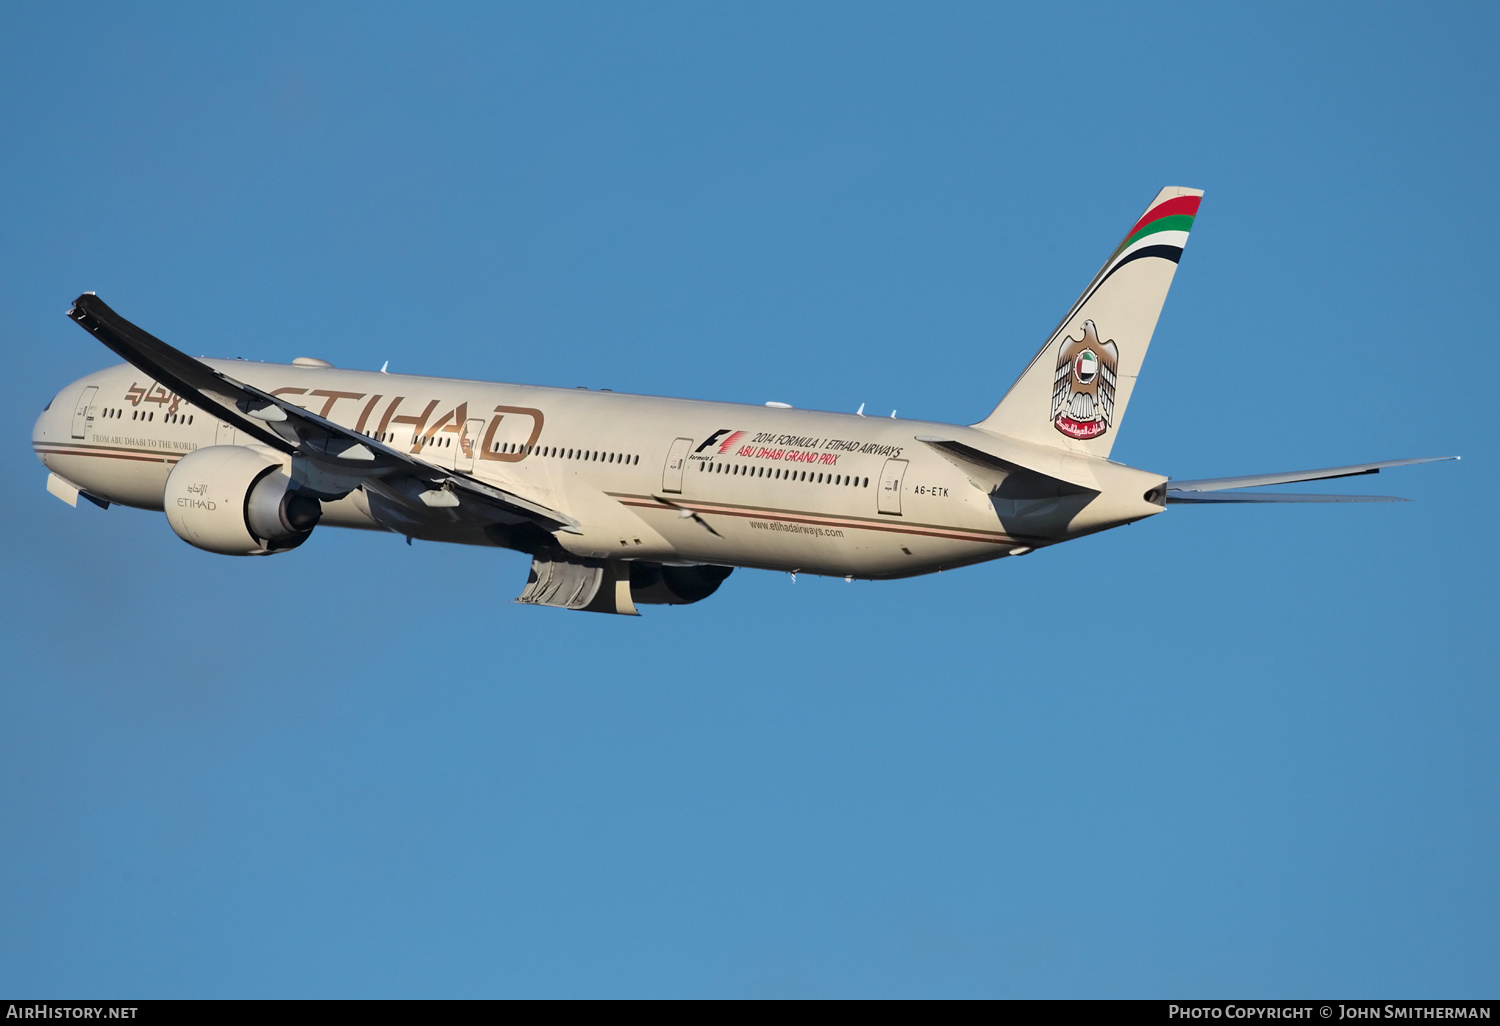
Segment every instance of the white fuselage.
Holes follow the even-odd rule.
[[[1005,556],[1139,519],[1162,509],[1142,496],[1166,479],[1104,460],[1035,447],[970,427],[812,411],[316,367],[209,360],[214,368],[404,452],[571,514],[582,525],[581,534],[557,533],[557,541],[576,556],[727,565],[865,578],[909,576]],[[168,472],[188,452],[214,445],[254,445],[254,440],[165,390],[128,364],[97,372],[66,387],[34,426],[34,447],[47,468],[100,500],[160,511]],[[1098,494],[1084,503],[1006,503],[918,437],[950,438],[990,453],[1019,452],[1026,467],[1048,460],[1096,483]],[[388,530],[436,541],[505,545],[469,524],[401,523],[398,512],[373,506],[361,489],[324,507],[321,525]]]

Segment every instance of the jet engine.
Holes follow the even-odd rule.
[[[298,490],[276,459],[243,446],[214,446],[198,449],[181,459],[167,477],[164,500],[166,518],[179,537],[200,549],[227,555],[262,555],[291,550],[306,540],[323,512],[318,498]]]
[[[687,604],[697,602],[713,594],[732,571],[732,567],[703,564],[687,566],[675,566],[644,562],[630,562],[630,591],[633,602],[640,604]]]

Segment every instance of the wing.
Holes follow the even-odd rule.
[[[394,449],[222,373],[172,347],[120,316],[91,292],[77,298],[67,315],[131,364],[204,411],[213,413],[271,448],[292,457],[299,483],[324,497],[335,498],[366,486],[418,513],[434,509],[455,509],[504,523],[531,522],[550,532],[560,530],[576,533],[580,524],[572,517],[459,472],[448,470]]]
[[[1433,457],[1386,461],[1313,470],[1233,477],[1168,482],[1166,494],[1167,503],[1258,502],[1340,502],[1405,501],[1394,497],[1339,495],[1303,495],[1280,493],[1252,493],[1244,495],[1221,495],[1216,493],[1254,487],[1356,476],[1379,473],[1382,469],[1431,462],[1460,459],[1458,457]]]

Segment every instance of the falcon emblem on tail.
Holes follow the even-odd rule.
[[[1064,338],[1060,345],[1055,373],[1051,417],[1055,428],[1068,437],[1081,440],[1093,439],[1104,435],[1113,421],[1119,351],[1113,339],[1101,343],[1094,320],[1085,320],[1082,339]]]

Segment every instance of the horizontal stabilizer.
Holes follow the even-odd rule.
[[[1167,494],[1193,492],[1215,492],[1236,489],[1330,479],[1378,473],[1382,469],[1430,462],[1460,459],[1456,456],[1407,459],[1378,462],[1323,469],[1247,476],[1169,482]],[[1349,501],[1358,501],[1351,496]]]
[[[1182,491],[1168,488],[1165,498],[1166,504],[1288,503],[1338,503],[1361,502],[1403,502],[1410,501],[1404,498],[1389,496],[1323,494],[1265,493],[1267,492],[1225,494],[1220,492],[1194,491]]]

